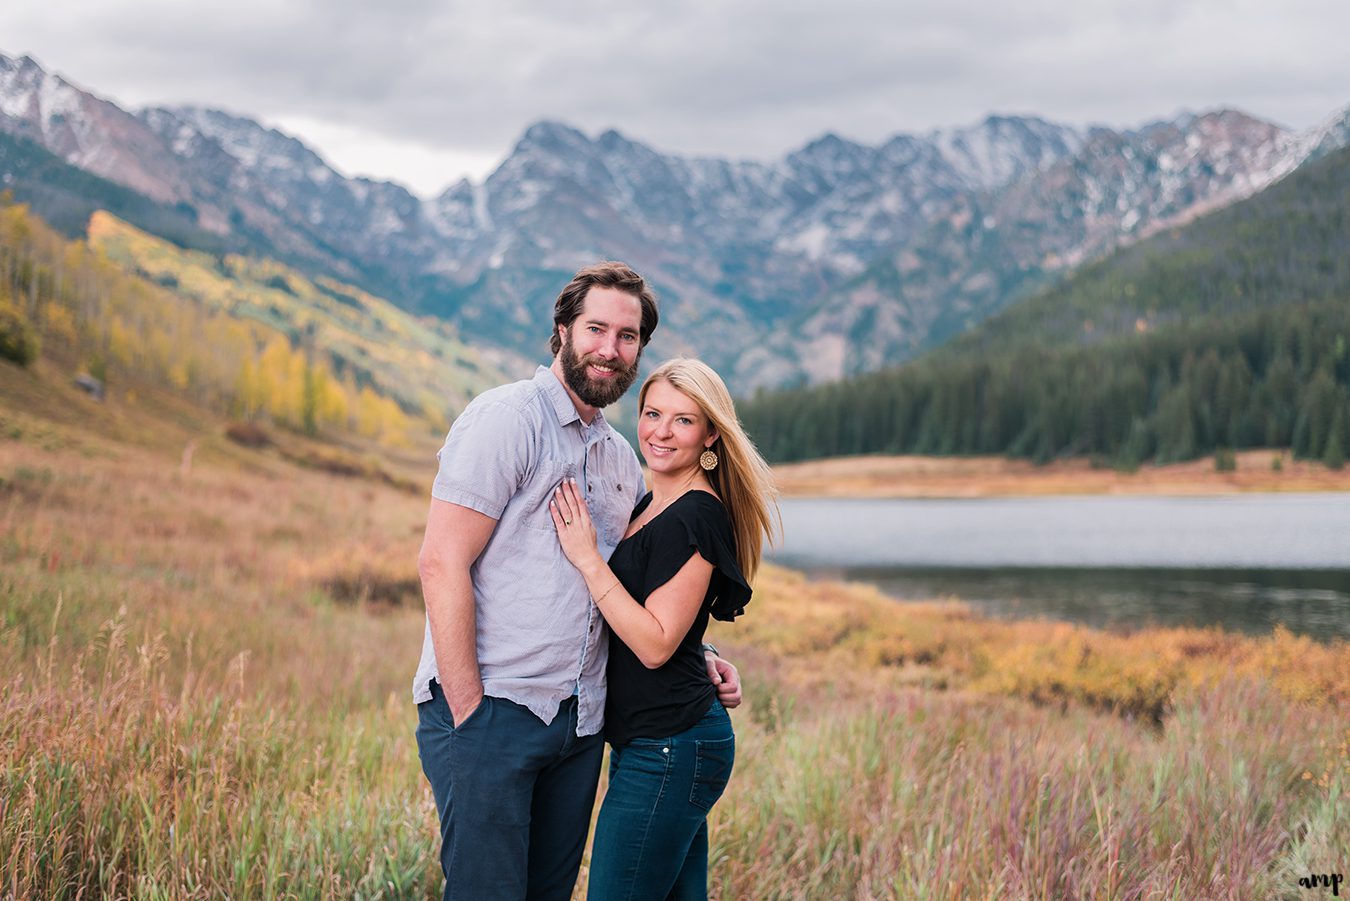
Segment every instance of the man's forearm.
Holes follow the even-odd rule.
[[[437,665],[439,680],[456,723],[460,723],[474,710],[481,699],[483,691],[476,649],[476,613],[472,583],[468,571],[441,571],[423,574],[423,589]]]

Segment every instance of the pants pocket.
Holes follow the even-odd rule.
[[[458,735],[469,726],[487,717],[487,709],[491,701],[491,696],[484,695],[477,706],[460,724],[453,724],[453,713],[448,718],[451,723],[451,732]],[[442,697],[441,702],[448,712],[448,704]]]
[[[660,803],[669,790],[674,760],[670,742],[636,739],[623,747],[612,749],[608,788],[604,798],[604,808],[617,812],[650,814]],[[682,789],[682,779],[676,783]]]
[[[693,783],[689,800],[691,804],[705,811],[710,810],[724,792],[733,768],[735,752],[735,737],[731,736],[723,739],[696,741],[696,759]]]

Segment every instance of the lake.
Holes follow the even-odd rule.
[[[1065,619],[1102,627],[1132,628],[1147,625],[1214,625],[1255,634],[1268,632],[1277,624],[1320,639],[1350,638],[1350,494],[1251,494],[1209,497],[1115,497],[1093,496],[980,499],[783,499],[784,543],[769,558],[817,577],[871,582],[902,601],[956,596],[991,615]]]

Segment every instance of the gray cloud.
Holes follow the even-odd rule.
[[[596,0],[479,3],[409,0],[371,4],[354,0],[185,4],[163,0],[84,0],[39,5],[38,0],[11,0],[0,12],[0,50],[35,53],[45,65],[128,104],[190,102],[218,106],[273,121],[309,120],[364,132],[390,145],[403,142],[481,158],[503,155],[528,123],[544,117],[566,121],[590,131],[613,127],[669,151],[772,158],[828,130],[866,141],[974,120],[991,111],[1034,113],[1063,122],[1131,124],[1191,109],[1232,105],[1288,125],[1304,127],[1350,101],[1350,60],[1340,47],[1350,11],[1340,0],[1293,0],[1281,5],[1229,0],[1088,0],[1072,5],[1053,0],[998,4],[972,0],[917,0],[904,4],[857,0],[808,5],[769,0],[698,0],[661,7]]]

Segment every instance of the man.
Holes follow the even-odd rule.
[[[532,379],[499,387],[476,398],[456,420],[438,457],[440,461],[419,566],[428,617],[422,656],[414,682],[419,752],[441,819],[445,899],[570,899],[584,849],[602,757],[607,633],[583,580],[562,553],[546,502],[563,478],[575,478],[585,491],[605,556],[622,540],[632,509],[645,491],[640,467],[631,446],[608,425],[599,409],[617,401],[636,379],[638,360],[659,320],[655,298],[641,277],[620,262],[593,265],[578,273],[555,301],[552,366],[539,368]],[[712,655],[708,670],[726,707],[741,703],[736,669]]]

